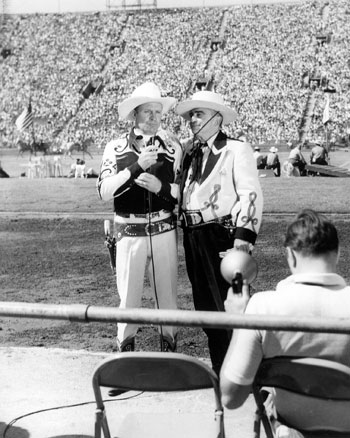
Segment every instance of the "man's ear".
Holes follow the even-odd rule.
[[[220,129],[222,126],[223,118],[221,114],[220,113],[215,117],[216,123],[216,124]]]
[[[340,248],[338,248],[337,253],[336,265],[337,264],[338,264],[340,257]]]

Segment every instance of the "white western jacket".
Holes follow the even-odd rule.
[[[249,143],[231,139],[223,132],[219,132],[214,142],[199,183],[192,188],[189,182],[191,175],[191,157],[193,150],[193,140],[185,142],[185,153],[183,163],[182,181],[181,185],[182,191],[182,200],[181,205],[183,211],[200,211],[205,222],[225,216],[231,215],[233,223],[236,227],[235,238],[242,239],[254,244],[261,225],[263,204],[263,197],[252,149]]]

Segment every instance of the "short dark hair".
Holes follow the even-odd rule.
[[[294,221],[288,226],[285,238],[284,245],[285,247],[289,247],[295,251],[300,253],[305,256],[315,256],[325,254],[332,252],[337,252],[339,248],[339,242],[337,230],[333,224],[324,216],[310,209],[304,209],[299,213]]]

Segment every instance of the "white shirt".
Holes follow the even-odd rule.
[[[240,329],[234,331],[234,350],[224,371],[226,378],[240,385],[248,385],[252,383],[262,359],[280,356],[305,357],[315,357],[337,361],[350,367],[350,335],[346,334],[299,332],[292,332],[273,330],[254,330]],[[346,285],[344,279],[336,274],[300,274],[290,276],[278,284],[276,291],[256,293],[249,302],[245,314],[304,317],[350,318],[350,287]],[[350,405],[342,402],[330,405],[327,401],[318,402],[313,399],[311,403],[307,398],[291,394],[281,390],[276,390],[276,404],[278,411],[286,420],[290,419],[291,423],[300,428],[308,427],[312,424],[322,428],[323,419],[332,418],[337,426],[341,427],[345,423],[350,429],[350,416],[344,413],[349,410]],[[296,406],[297,418],[293,418],[293,406]],[[300,403],[304,407],[300,411]]]

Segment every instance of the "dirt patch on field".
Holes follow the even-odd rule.
[[[52,304],[71,304],[76,303],[100,306],[118,306],[119,300],[113,275],[110,268],[108,252],[104,245],[103,221],[99,219],[63,218],[32,218],[4,217],[0,218],[0,237],[2,249],[0,276],[2,287],[2,301],[8,301]],[[19,345],[24,346],[59,347],[71,349],[85,349],[91,351],[111,351],[115,350],[116,324],[92,323],[86,324],[61,321],[15,318],[1,318],[0,323],[0,340],[2,345],[15,346]],[[200,329],[181,328],[179,335],[179,350],[195,355],[203,356],[207,354],[204,335]],[[179,303],[182,309],[193,309],[191,293],[182,254],[179,269]],[[137,338],[138,349],[159,350],[159,338],[157,327],[143,326],[139,331]],[[147,308],[154,308],[154,302],[147,278],[142,305]]]
[[[0,268],[1,294],[2,301],[56,304],[71,304],[76,303],[100,306],[118,306],[119,301],[114,278],[110,269],[108,252],[104,245],[103,220],[74,217],[55,217],[51,216],[46,218],[9,216],[0,216],[1,264]],[[0,318],[0,341],[3,346],[29,346],[56,347],[108,352],[116,349],[115,339],[118,330],[115,324],[91,323],[87,324],[62,321],[15,318]],[[274,289],[278,280],[289,274],[283,255],[282,244],[285,229],[290,220],[290,216],[265,218],[254,254],[258,262],[259,273],[253,287],[258,290]],[[206,338],[201,329],[182,327],[179,331],[179,351],[193,356],[208,357]],[[183,251],[181,230],[179,230],[179,272],[178,295],[179,308],[189,310],[193,309],[191,290],[186,271]],[[348,217],[333,217],[337,226],[342,244],[342,255],[338,270],[349,282],[350,240],[350,221]],[[142,326],[137,337],[137,350],[159,350],[159,337],[156,326]],[[154,308],[154,302],[147,279],[143,300],[143,307]]]

